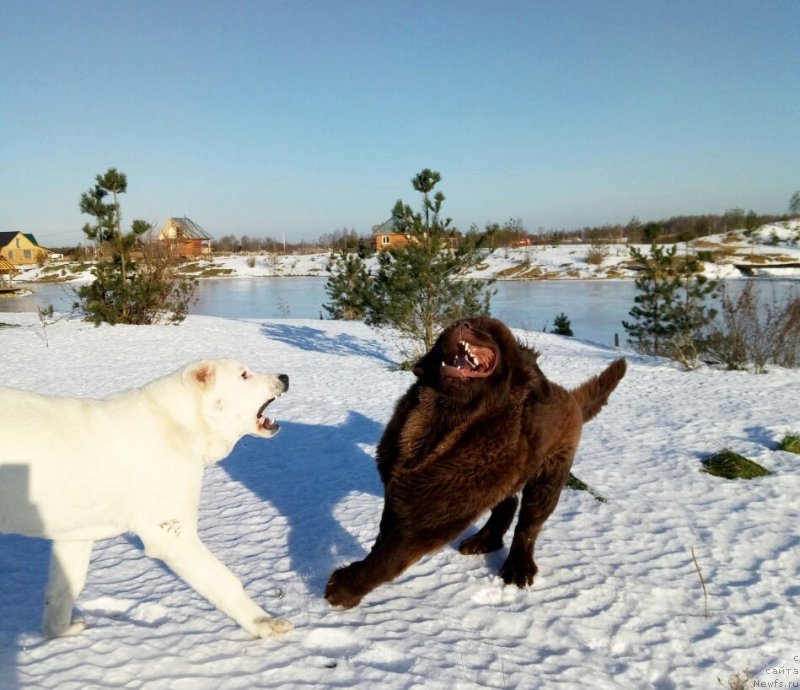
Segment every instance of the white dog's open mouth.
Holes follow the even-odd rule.
[[[257,415],[257,427],[259,432],[268,432],[272,434],[276,433],[279,429],[279,425],[270,418],[266,413],[267,408],[276,398],[271,398],[264,403],[259,409]]]

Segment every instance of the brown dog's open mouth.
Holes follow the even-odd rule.
[[[280,426],[266,415],[266,409],[276,398],[271,398],[264,403],[259,409],[256,416],[257,418],[257,427],[260,432],[277,432]]]
[[[465,378],[481,378],[488,377],[493,373],[497,363],[497,350],[492,346],[486,346],[468,342],[462,339],[457,342],[455,352],[451,354],[445,354],[445,358],[442,362],[442,373],[451,376]]]

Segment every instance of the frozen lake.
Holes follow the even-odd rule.
[[[598,281],[499,281],[494,284],[496,292],[492,300],[492,314],[512,326],[533,330],[551,329],[556,316],[562,312],[569,317],[575,337],[606,345],[613,345],[615,333],[624,345],[626,335],[621,323],[633,305],[635,290],[633,281],[618,280]],[[325,292],[326,278],[302,277],[262,278],[201,279],[196,295],[197,299],[190,313],[231,318],[318,318],[327,316],[323,306],[327,299]],[[35,311],[37,304],[45,308],[51,303],[57,311],[68,311],[76,299],[71,286],[62,284],[28,284],[31,295],[0,298],[0,312]],[[793,289],[799,281],[766,281],[779,291]]]
[[[504,281],[493,284],[496,292],[492,300],[492,314],[514,327],[522,327],[532,330],[550,329],[556,316],[563,311],[569,317],[576,337],[611,345],[615,331],[623,338],[621,322],[633,304],[634,286],[631,281]],[[324,278],[269,278],[265,279],[235,278],[223,280],[201,281],[192,313],[239,318],[285,317],[310,318],[327,317],[322,305],[327,301]]]

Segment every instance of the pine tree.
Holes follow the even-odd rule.
[[[789,209],[790,213],[800,214],[800,190],[794,192],[789,201]]]
[[[439,332],[446,324],[457,318],[489,313],[491,296],[487,282],[466,278],[464,274],[482,260],[481,239],[475,236],[461,237],[450,227],[451,219],[442,217],[441,210],[445,198],[443,192],[433,190],[442,178],[438,172],[424,169],[412,179],[413,188],[423,195],[422,210],[416,213],[399,199],[394,206],[392,216],[396,229],[410,236],[406,246],[379,253],[378,268],[372,283],[372,297],[367,311],[366,324],[373,326],[394,328],[412,342],[410,355],[419,354],[431,348]]]
[[[678,263],[675,270],[681,282],[679,294],[681,299],[675,314],[676,332],[669,345],[671,352],[670,356],[684,364],[688,368],[694,368],[697,364],[700,356],[706,348],[710,328],[717,315],[717,310],[708,304],[719,295],[719,281],[709,280],[702,272],[704,267],[695,254],[690,253],[690,243],[694,236],[692,232],[682,233],[680,239],[685,242],[685,255]]]
[[[322,306],[332,319],[351,320],[361,320],[365,317],[371,293],[371,277],[362,259],[357,255],[343,250],[336,254],[332,254],[326,268],[330,275],[324,288],[331,302]]]
[[[330,275],[325,290],[332,301],[324,307],[333,318],[363,318],[367,324],[375,328],[391,328],[400,333],[406,344],[406,356],[415,356],[431,348],[442,327],[456,318],[489,313],[491,295],[490,282],[465,278],[465,273],[483,260],[482,245],[484,237],[473,234],[461,238],[450,225],[451,219],[442,217],[441,210],[445,196],[434,188],[441,180],[440,173],[425,168],[411,180],[414,189],[423,195],[422,208],[418,213],[398,199],[391,213],[396,231],[408,235],[407,245],[380,252],[377,257],[378,265],[374,275],[369,274],[362,259],[352,254],[339,254],[329,262]]]
[[[572,330],[570,320],[563,312],[554,318],[553,332],[554,334],[571,337],[574,335]]]
[[[674,321],[680,280],[672,271],[673,259],[677,251],[677,247],[666,249],[653,243],[649,254],[645,255],[638,247],[631,247],[631,256],[641,265],[641,272],[634,282],[638,293],[634,299],[635,306],[628,312],[635,320],[631,322],[623,321],[623,325],[629,336],[629,342],[637,351],[646,354],[667,356],[667,343],[676,332],[677,326]]]
[[[179,258],[168,245],[155,240],[143,242],[144,236],[152,227],[144,220],[133,220],[129,233],[122,232],[119,196],[127,191],[127,177],[111,167],[104,175],[96,175],[96,186],[80,196],[80,211],[95,218],[94,224],[84,224],[83,230],[87,237],[97,242],[99,258],[94,270],[95,280],[80,287],[77,292],[82,309],[95,324],[106,323],[147,324],[154,323],[163,317],[170,322],[180,321],[185,317],[196,286],[196,281],[180,277],[176,270]],[[134,248],[139,249],[144,259],[137,263],[131,258]],[[110,194],[112,199],[111,203],[104,201]]]
[[[629,336],[629,343],[638,351],[646,354],[670,357],[682,362],[687,368],[695,367],[703,349],[707,329],[716,316],[716,310],[708,306],[707,300],[717,294],[718,284],[702,275],[702,266],[695,256],[689,254],[690,235],[684,236],[686,251],[684,257],[677,259],[678,246],[674,245],[669,248],[657,245],[658,229],[645,227],[645,236],[652,241],[649,255],[635,247],[631,247],[631,255],[641,265],[641,271],[635,282],[638,293],[634,299],[634,306],[629,313],[635,320],[622,323]]]

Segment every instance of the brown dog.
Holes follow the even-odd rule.
[[[324,596],[333,605],[351,608],[376,586],[391,581],[417,560],[452,541],[489,507],[493,511],[482,529],[459,545],[463,554],[480,554],[503,548],[503,536],[512,522],[518,505],[517,493],[522,491],[521,508],[511,547],[500,574],[505,582],[522,587],[532,584],[537,569],[533,556],[535,541],[543,525],[556,506],[571,467],[583,424],[598,413],[626,371],[625,359],[616,360],[603,372],[571,392],[547,380],[537,365],[538,353],[519,342],[502,322],[485,316],[452,323],[413,370],[418,379],[399,401],[377,449],[377,467],[385,489],[385,503],[378,536],[368,557],[331,573]]]

